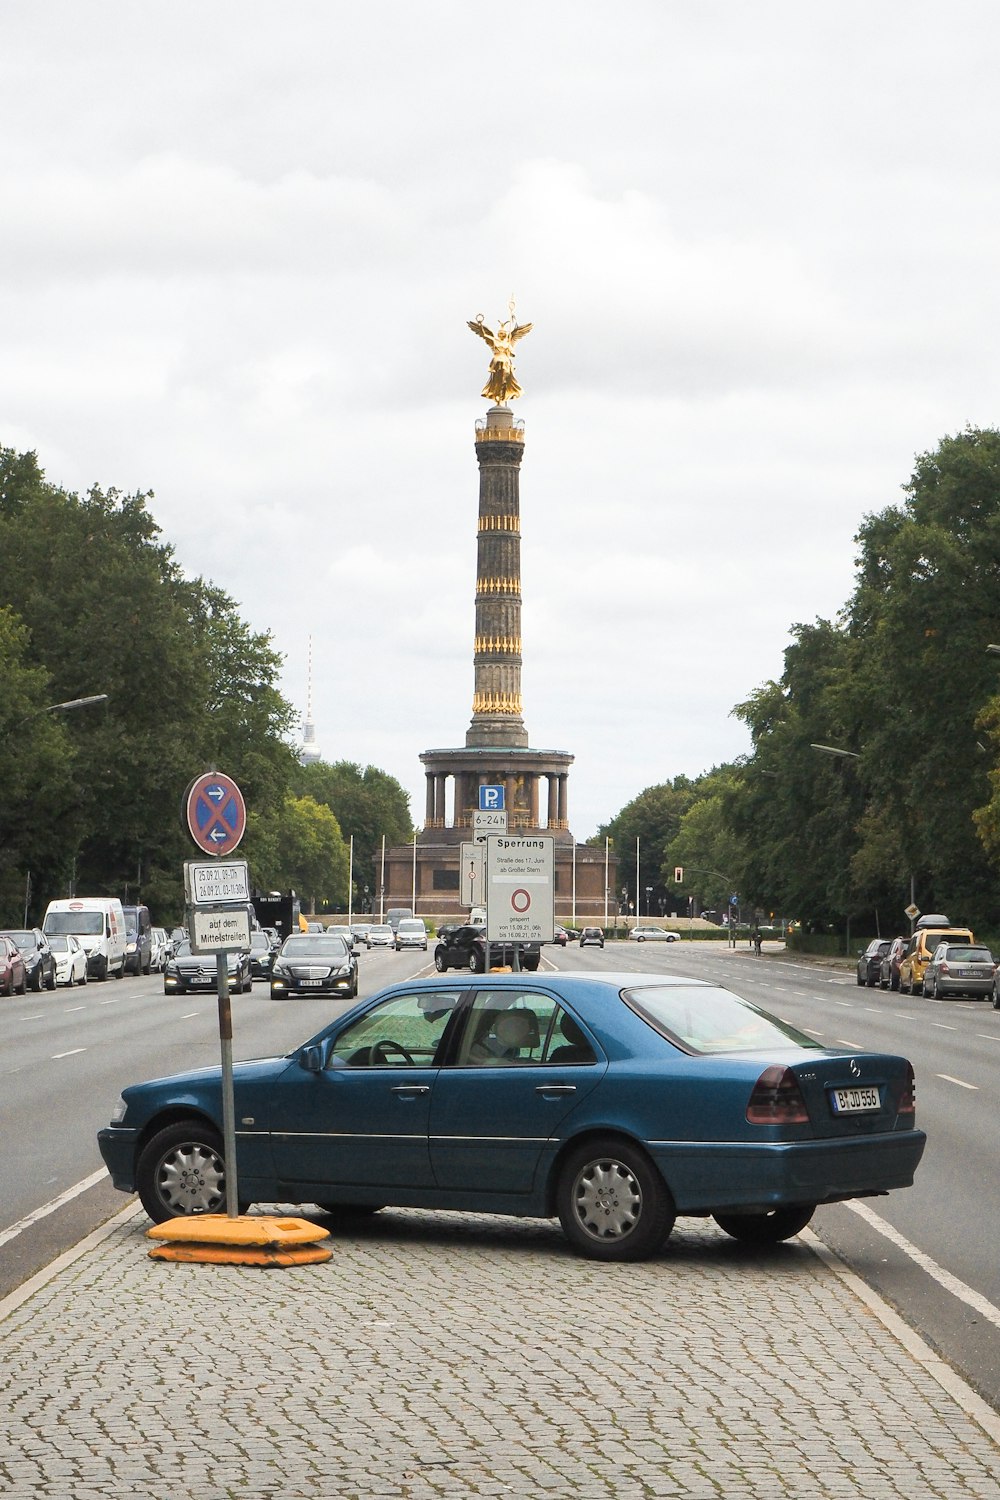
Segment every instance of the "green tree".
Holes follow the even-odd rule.
[[[309,795],[332,810],[347,841],[353,837],[354,905],[366,884],[374,889],[376,863],[379,858],[383,836],[387,847],[397,846],[410,841],[414,832],[407,795],[398,780],[387,773],[370,765],[362,769],[358,764],[345,761],[331,763],[317,761],[305,766],[296,766],[292,780],[295,790],[301,795]]]
[[[682,816],[677,834],[666,847],[660,878],[667,889],[672,889],[675,908],[683,915],[688,897],[693,897],[700,909],[723,909],[728,906],[730,894],[741,891],[744,884],[745,847],[726,819],[723,792],[732,789],[737,772],[730,766],[713,771],[698,781],[699,795]],[[684,869],[683,887],[678,890],[673,884],[673,872],[678,865]]]
[[[234,776],[257,812],[281,806],[295,763],[284,737],[294,719],[291,707],[276,688],[280,662],[267,637],[250,632],[225,594],[205,582],[184,577],[147,507],[151,496],[93,489],[83,499],[47,482],[34,456],[0,449],[0,603],[18,615],[26,630],[25,661],[46,673],[52,701],[104,691],[108,709],[75,716],[71,728],[74,812],[61,827],[59,870],[51,859],[46,888],[36,882],[37,910],[54,894],[63,894],[75,872],[77,888],[154,900],[162,916],[180,915],[182,862],[192,851],[179,817],[183,790],[194,776],[216,764]],[[40,772],[35,781],[35,799],[52,806],[53,795]]]
[[[260,839],[261,828],[248,829],[248,841],[254,832],[258,837],[249,845],[248,856],[252,854],[251,869],[260,889],[296,890],[313,910],[330,907],[341,910],[347,906],[348,851],[337,820],[329,808],[310,797],[287,796],[278,817],[270,820],[265,838]],[[266,871],[260,862],[266,859]]]
[[[854,865],[858,874],[877,857],[883,861],[881,875],[894,889],[893,905],[900,906],[913,876],[918,905],[981,925],[997,919],[996,875],[989,838],[998,743],[994,731],[997,681],[996,664],[984,651],[1000,630],[997,583],[1000,572],[1000,431],[969,428],[917,458],[904,503],[868,517],[859,534],[858,583],[846,615],[854,642],[851,689],[856,712],[860,775],[868,803],[863,826],[873,845]]]
[[[617,856],[619,887],[628,891],[628,899],[634,902],[636,915],[645,915],[648,898],[650,914],[658,914],[661,900],[669,899],[668,890],[661,876],[665,850],[677,835],[683,816],[697,794],[696,784],[683,774],[672,780],[647,788],[623,808],[610,823],[598,829],[593,842],[600,843],[607,837],[611,839]],[[636,891],[636,847],[638,841],[640,891]],[[646,896],[646,887],[651,887],[650,897]]]

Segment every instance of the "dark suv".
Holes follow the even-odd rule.
[[[487,968],[485,927],[480,925],[461,925],[448,931],[442,930],[434,954],[435,967],[441,973],[453,968],[468,968],[474,973],[484,972]],[[489,947],[490,967],[514,966],[514,945],[491,943]],[[520,968],[529,971],[537,971],[540,960],[540,944],[532,942],[515,945],[520,951]]]

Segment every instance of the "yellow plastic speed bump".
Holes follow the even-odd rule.
[[[329,1238],[329,1230],[303,1218],[265,1215],[243,1215],[231,1217],[220,1213],[179,1217],[151,1227],[146,1231],[147,1237],[173,1242],[192,1242],[238,1246],[257,1246],[268,1247],[306,1244]]]
[[[332,1249],[318,1244],[293,1244],[286,1247],[245,1245],[239,1246],[216,1243],[176,1242],[157,1245],[148,1252],[150,1259],[188,1263],[231,1264],[265,1267],[287,1267],[300,1264],[322,1263],[332,1258]]]

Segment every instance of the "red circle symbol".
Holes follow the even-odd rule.
[[[231,778],[221,773],[213,772],[198,777],[190,784],[185,797],[185,814],[188,829],[197,846],[210,855],[228,855],[235,849],[242,839],[246,826],[246,809],[241,790]]]
[[[513,910],[519,914],[523,914],[528,911],[531,904],[531,897],[529,892],[523,888],[516,888],[511,895],[511,905]]]

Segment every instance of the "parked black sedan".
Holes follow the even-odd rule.
[[[879,985],[882,960],[887,955],[892,944],[892,939],[876,939],[871,941],[866,949],[859,954],[857,966],[857,985],[875,987]]]
[[[24,960],[28,987],[40,992],[44,988],[51,991],[56,989],[56,968],[55,959],[46,937],[39,928],[14,930],[10,928],[3,933],[18,947]]]
[[[176,952],[166,965],[164,972],[164,994],[216,990],[218,974],[217,957],[213,954],[193,954],[189,939],[177,943]],[[230,992],[239,993],[252,989],[251,956],[245,951],[227,953]]]
[[[456,927],[446,933],[442,928],[434,954],[435,968],[441,973],[453,968],[468,968],[474,973],[484,972],[487,967],[514,966],[514,946],[490,942],[487,956],[486,927],[468,924]],[[540,960],[540,943],[518,943],[518,967],[528,971],[538,970]]]

